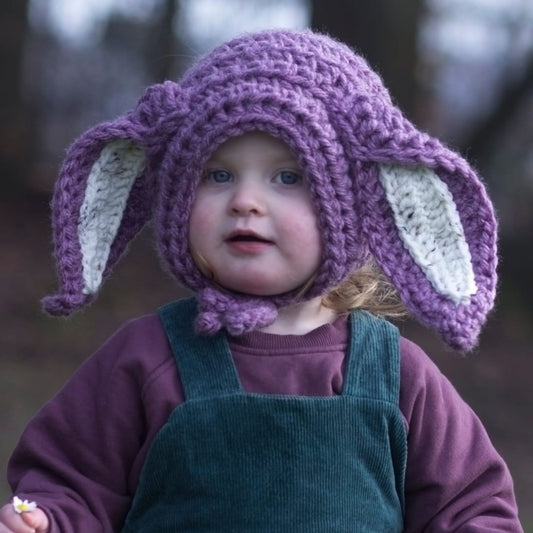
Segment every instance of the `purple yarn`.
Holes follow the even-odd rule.
[[[147,157],[146,167],[134,185],[104,272],[106,276],[144,223],[154,217],[159,250],[169,270],[181,283],[197,292],[199,308],[197,332],[211,334],[223,328],[236,335],[274,322],[278,308],[296,301],[297,293],[261,298],[226,292],[206,278],[193,262],[188,247],[188,224],[196,187],[206,160],[226,139],[259,129],[283,140],[296,156],[308,182],[322,233],[323,261],[316,278],[305,298],[322,295],[343,280],[373,255],[399,291],[404,302],[420,322],[438,331],[451,346],[464,350],[474,346],[481,327],[494,302],[496,281],[496,223],[491,203],[479,178],[462,158],[426,134],[417,130],[394,106],[378,75],[346,45],[311,31],[274,30],[245,35],[220,46],[195,63],[179,83],[167,82],[149,88],[133,111],[114,121],[99,125],[82,135],[70,149],[58,180],[53,206],[57,265],[61,284],[61,294],[44,300],[45,309],[54,314],[68,314],[95,298],[82,293],[81,250],[77,233],[79,214],[90,170],[105,144],[116,138],[131,139],[143,147]],[[427,166],[434,171],[447,186],[455,202],[470,251],[477,290],[468,303],[458,304],[438,293],[404,247],[378,175],[378,163]]]
[[[232,335],[239,335],[252,330],[270,325],[275,319],[277,315],[277,309],[273,303],[265,300],[248,297],[235,298],[234,294],[226,294],[208,287],[200,291],[197,297],[199,314],[195,324],[197,333],[202,334],[212,334],[224,328]]]

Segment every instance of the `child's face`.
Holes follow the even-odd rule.
[[[320,234],[309,191],[295,158],[283,142],[262,132],[252,132],[228,140],[220,146],[207,163],[203,178],[198,187],[190,218],[189,240],[191,249],[205,260],[217,283],[234,291],[263,296],[282,294],[304,285],[317,271],[321,258]]]

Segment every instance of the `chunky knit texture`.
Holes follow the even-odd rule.
[[[262,298],[228,292],[215,285],[196,267],[188,248],[189,215],[204,164],[223,141],[249,131],[261,130],[283,140],[293,151],[308,181],[322,235],[323,261],[315,281],[303,298],[321,295],[347,277],[372,254],[399,291],[404,303],[422,323],[438,331],[451,346],[463,350],[472,348],[494,300],[496,280],[496,225],[493,209],[480,180],[465,160],[413,126],[396,108],[381,81],[362,58],[345,45],[326,36],[307,31],[278,30],[245,35],[220,46],[193,65],[179,83],[169,81],[149,88],[134,110],[116,120],[98,125],[81,136],[69,150],[57,184],[53,206],[57,263],[61,285],[61,294],[44,300],[45,309],[56,314],[67,314],[91,301],[130,240],[150,218],[155,217],[158,244],[165,263],[180,282],[197,292],[200,311],[196,326],[199,333],[213,333],[224,327],[234,335],[270,324],[276,317],[277,309],[301,297],[296,293]],[[105,228],[101,234],[84,235],[87,228]],[[105,201],[103,191],[107,191],[113,201]],[[90,192],[97,182],[100,193]]]

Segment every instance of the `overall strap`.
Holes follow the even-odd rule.
[[[194,320],[197,314],[196,298],[187,298],[170,303],[160,308],[158,313],[170,343],[172,351],[177,363],[186,400],[200,399],[229,394],[243,392],[225,335],[221,331],[212,336],[200,336],[195,334],[194,327]]]
[[[358,310],[352,312],[350,319],[351,330],[347,365],[344,382],[343,395],[355,396],[361,398],[377,399],[398,404],[400,379],[399,333],[396,327],[384,319],[378,318],[367,312]]]

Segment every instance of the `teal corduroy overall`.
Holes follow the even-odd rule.
[[[211,337],[197,337],[192,329],[197,306],[193,298],[166,305],[159,312],[178,365],[186,401],[175,409],[154,440],[141,474],[140,482],[124,527],[124,533],[230,532],[297,533],[332,532],[355,532],[394,533],[403,530],[403,496],[407,447],[404,424],[399,408],[399,347],[397,330],[389,323],[364,312],[353,312],[351,316],[351,336],[342,395],[333,397],[299,397],[256,394],[243,392],[225,335],[221,333]]]

